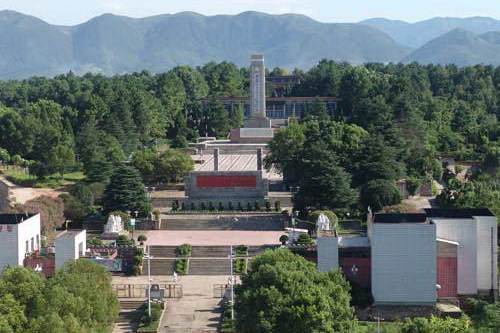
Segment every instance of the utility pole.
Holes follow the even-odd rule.
[[[151,294],[150,296],[151,290],[151,260],[150,262],[151,257],[148,252],[147,254],[146,252],[145,257],[148,261],[148,315],[150,319],[151,317]]]
[[[231,312],[231,320],[234,320],[234,284],[233,265],[233,247],[231,244],[230,249],[230,253],[229,257],[230,261],[230,294]]]

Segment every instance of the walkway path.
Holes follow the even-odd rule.
[[[220,303],[222,299],[213,297],[214,293],[213,288],[214,284],[227,284],[229,276],[181,276],[179,283],[183,285],[183,298],[168,301],[166,313],[161,324],[161,333],[193,333],[216,332],[218,327],[221,315]]]

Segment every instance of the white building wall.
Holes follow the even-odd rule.
[[[372,248],[372,293],[376,304],[394,304],[417,305],[434,304],[437,298],[436,283],[437,276],[436,265],[437,246],[435,225],[431,224],[411,223],[387,224],[383,223],[373,223],[371,244]]]
[[[339,267],[339,260],[338,241],[338,237],[320,237],[317,239],[318,269],[321,272],[328,272]]]
[[[26,255],[34,252],[40,249],[41,235],[41,228],[40,215],[38,214],[18,224],[18,246],[19,252],[18,265],[23,265],[23,262]],[[26,242],[28,242],[28,248],[26,248]]]
[[[56,269],[60,269],[66,262],[79,259],[86,251],[86,231],[84,230],[78,233],[74,232],[69,232],[58,237],[55,241],[55,252],[56,250],[55,259]]]
[[[17,241],[18,236],[17,225],[0,225],[2,232],[0,232],[0,272],[4,270],[7,265],[14,266],[19,265],[19,249]],[[12,230],[9,232],[7,228]]]
[[[7,265],[14,266],[23,265],[24,259],[26,255],[34,251],[39,250],[40,244],[37,244],[37,238],[40,242],[41,236],[40,215],[38,214],[17,224],[11,224],[1,225],[2,231],[0,234],[0,273]],[[26,251],[26,241],[28,241],[28,251]],[[33,250],[31,247],[31,239],[33,239]]]
[[[477,287],[478,291],[488,291],[492,289],[498,289],[497,280],[497,256],[498,258],[497,249],[497,222],[496,217],[474,217],[477,227]]]
[[[435,218],[431,220],[436,224],[437,230],[437,237],[451,241],[459,242],[457,257],[457,292],[461,295],[470,295],[477,294],[477,253],[477,222],[473,219],[466,219]]]

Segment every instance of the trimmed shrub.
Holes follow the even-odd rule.
[[[287,243],[289,239],[288,235],[283,234],[285,235],[280,236],[279,241],[283,244],[281,245],[286,245],[286,243]]]
[[[246,259],[242,258],[237,258],[239,259],[234,260],[233,264],[234,269],[234,273],[238,274],[242,274],[246,273],[247,268]]]
[[[300,234],[297,240],[297,244],[302,245],[311,245],[313,243],[312,239],[309,235],[304,233],[305,234]]]
[[[238,245],[235,250],[236,256],[247,256],[248,252],[248,247],[244,245]]]
[[[179,274],[183,275],[187,274],[188,268],[188,260],[183,258],[184,259],[180,259],[176,260],[175,265],[175,272],[177,272]]]
[[[177,251],[178,255],[183,256],[191,256],[192,252],[192,246],[189,244],[181,244],[177,249]]]
[[[133,264],[136,266],[140,266],[142,264],[143,258],[144,257],[140,256],[137,255],[133,257]]]

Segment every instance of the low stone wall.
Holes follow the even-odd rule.
[[[10,190],[10,186],[8,182],[1,178],[0,179],[0,212],[8,211],[11,206]]]

